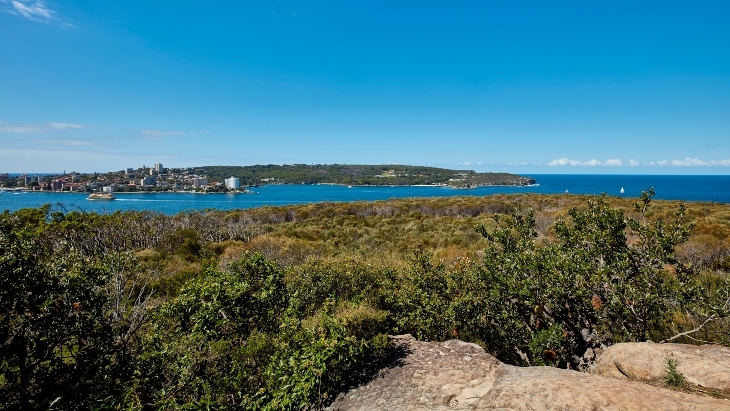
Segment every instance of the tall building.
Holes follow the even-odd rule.
[[[193,186],[196,187],[201,187],[205,185],[207,185],[207,178],[194,178],[193,181]]]
[[[163,173],[164,173],[164,168],[162,164],[163,163],[156,163],[154,167],[155,170],[158,174]]]
[[[231,189],[239,189],[240,187],[240,179],[232,176],[230,178],[226,179],[225,180],[225,184],[226,188]]]

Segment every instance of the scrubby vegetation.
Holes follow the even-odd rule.
[[[609,197],[500,195],[479,198],[407,199],[365,203],[328,203],[246,210],[193,212],[170,216],[152,212],[120,212],[106,215],[55,210],[48,206],[0,214],[0,398],[6,409],[319,409],[349,386],[368,379],[388,352],[388,334],[411,333],[420,339],[437,340],[456,338],[477,343],[503,361],[517,365],[540,364],[583,370],[601,349],[620,341],[729,342],[730,211],[725,204],[653,202],[649,191],[636,202]]]

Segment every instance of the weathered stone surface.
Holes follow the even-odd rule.
[[[648,382],[660,380],[665,372],[665,359],[669,356],[673,356],[678,362],[677,371],[682,374],[689,383],[709,389],[726,393],[730,393],[730,349],[717,345],[704,345],[700,346],[680,344],[632,343],[620,343],[610,347],[599,357],[591,372],[597,374],[625,380],[642,381]]]
[[[407,335],[395,337],[393,342],[405,353],[396,364],[383,370],[374,380],[339,397],[331,406],[331,410],[515,410],[724,410],[730,410],[730,401],[693,395],[664,389],[633,381],[624,381],[606,377],[547,367],[522,368],[503,364],[476,345],[454,340],[443,342],[420,342]]]

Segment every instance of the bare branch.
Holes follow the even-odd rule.
[[[664,343],[672,341],[678,338],[692,334],[699,331],[706,325],[711,322],[720,318],[716,315],[718,314],[714,314],[709,317],[699,326],[691,330],[677,334],[676,335],[658,342],[660,343]]]
[[[528,355],[521,351],[519,348],[516,347],[514,348],[516,352],[520,357],[522,360],[526,362],[528,366],[530,366],[532,365],[529,359]]]

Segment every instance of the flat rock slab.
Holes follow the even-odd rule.
[[[661,381],[666,370],[666,357],[672,357],[677,360],[677,371],[683,375],[687,381],[692,384],[712,390],[730,394],[730,349],[719,345],[705,345],[699,346],[683,344],[631,343],[620,343],[607,348],[590,371],[595,374],[608,376],[619,379],[648,382]]]
[[[393,337],[396,347],[403,350],[404,356],[393,366],[382,370],[374,380],[339,396],[329,409],[334,410],[382,410],[386,409],[409,410],[577,410],[730,410],[730,401],[700,396],[664,389],[633,381],[622,380],[548,367],[516,367],[501,363],[477,345],[455,340],[443,342],[419,342],[409,335]]]

